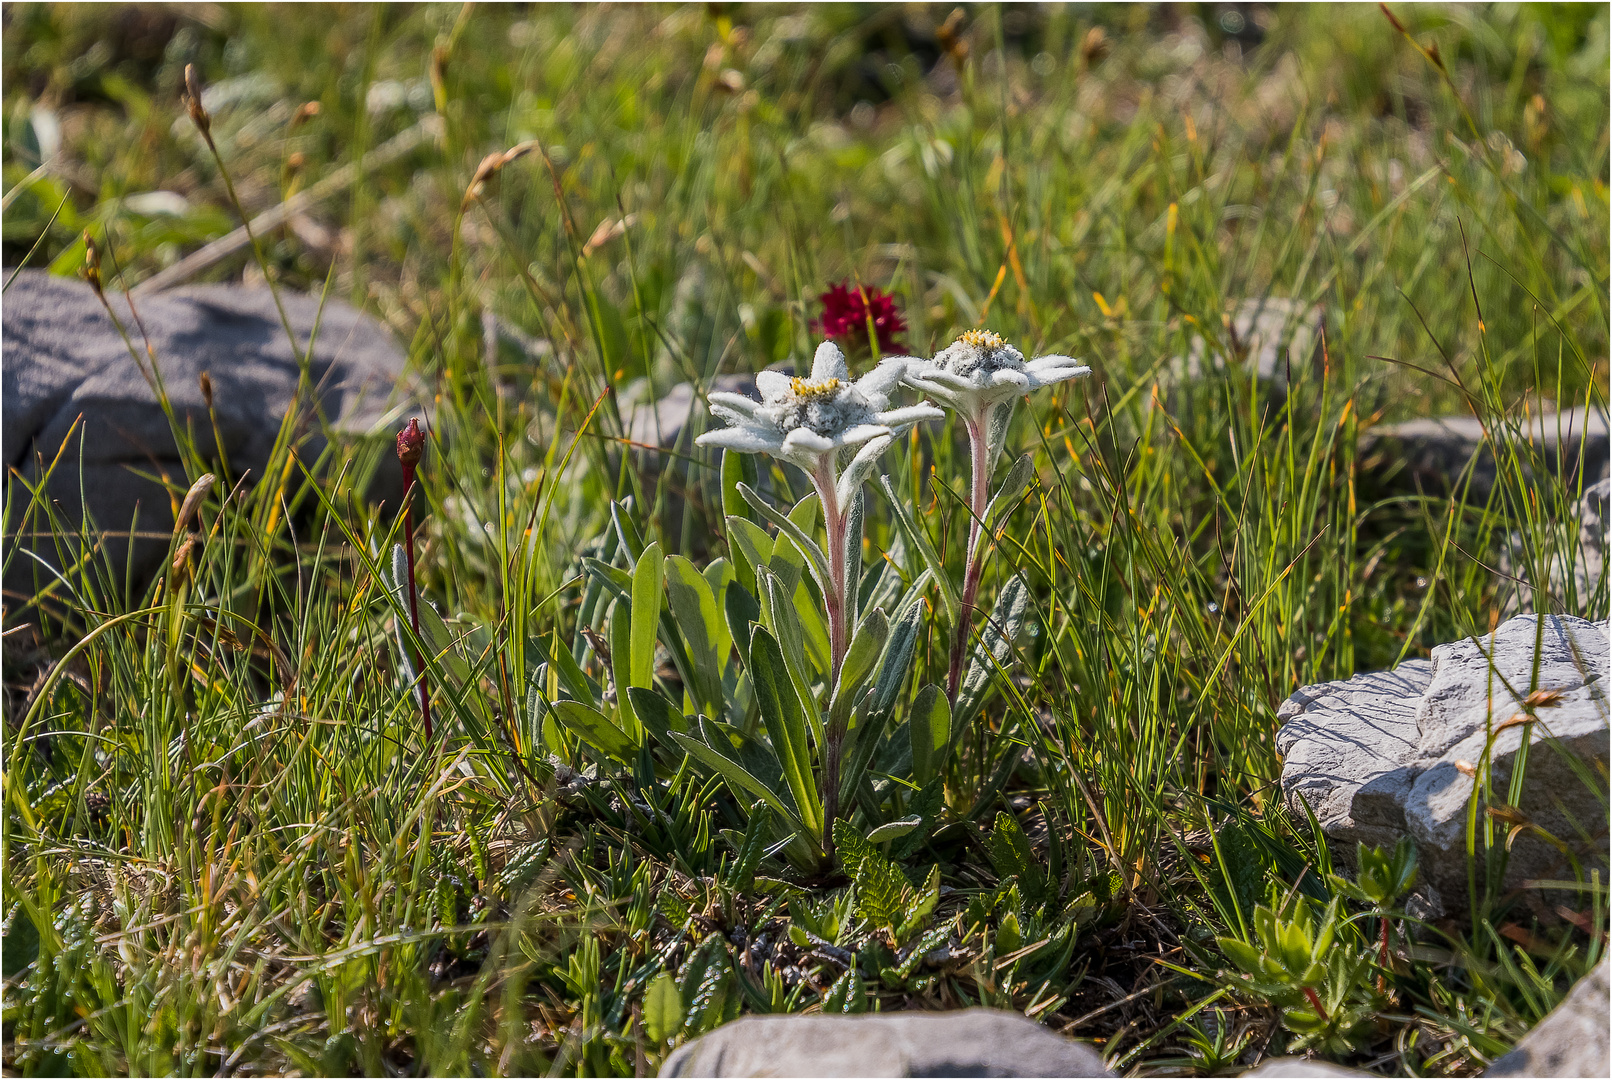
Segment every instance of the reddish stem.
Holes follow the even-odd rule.
[[[421,640],[418,609],[412,500],[414,491],[416,466],[423,453],[425,438],[417,418],[411,418],[409,425],[398,437],[397,450],[401,465],[405,491],[403,496],[405,549],[410,619],[416,641]],[[433,730],[429,702],[429,689],[424,657],[417,645],[414,650],[416,660],[418,692],[426,739],[431,741]]]
[[[981,542],[982,522],[987,508],[990,466],[985,425],[981,418],[967,418],[965,422],[971,453],[970,523],[964,586],[950,653],[947,686],[948,703],[955,707],[959,690],[967,644],[983,568],[984,546]]]
[[[1388,969],[1389,961],[1389,919],[1383,915],[1380,919],[1381,940],[1380,959],[1380,965],[1384,970]],[[1380,992],[1386,992],[1386,982],[1383,974],[1378,975],[1378,988]]]
[[[838,494],[831,464],[827,462],[811,476],[823,510],[829,575],[828,586],[824,599],[828,617],[831,654],[830,688],[836,685],[849,642],[847,587],[847,520],[838,503]],[[830,723],[824,729],[823,764],[821,779],[821,797],[824,809],[824,834],[825,851],[829,858],[833,857],[832,827],[839,810],[840,750],[843,733]]]
[[[1326,1023],[1330,1023],[1330,1019],[1324,1008],[1318,995],[1314,989],[1309,987],[1303,987],[1303,992],[1306,996],[1321,1019]]]

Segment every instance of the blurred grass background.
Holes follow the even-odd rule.
[[[205,277],[328,290],[389,324],[435,405],[422,585],[443,611],[486,628],[491,671],[541,633],[574,629],[576,556],[605,529],[608,500],[632,493],[667,550],[704,553],[720,522],[715,470],[621,450],[635,411],[672,386],[810,356],[821,291],[847,277],[893,292],[923,355],[982,323],[1035,353],[1079,355],[1096,375],[1021,412],[1009,449],[1035,453],[1041,494],[1017,516],[1009,562],[1032,581],[1040,631],[1021,651],[1022,692],[996,701],[949,778],[952,804],[1022,817],[1040,852],[1098,880],[1105,915],[1046,914],[1077,943],[1020,984],[978,966],[918,989],[869,986],[885,1006],[997,1003],[1099,1040],[1115,1068],[1213,1070],[1215,1055],[1185,1043],[1181,1017],[1211,990],[1154,962],[1212,972],[1212,945],[1269,883],[1291,891],[1317,850],[1273,808],[1275,708],[1298,685],[1380,667],[1495,623],[1514,604],[1605,618],[1607,589],[1540,591],[1491,571],[1504,556],[1539,583],[1570,560],[1584,475],[1555,480],[1535,451],[1503,437],[1544,408],[1607,403],[1608,18],[1599,4],[1396,7],[1406,35],[1371,5],[703,6],[660,7],[10,5],[4,9],[4,261],[77,272],[86,228],[102,241],[108,282],[133,287],[238,224],[216,165],[177,100],[186,63],[203,76],[215,139],[251,214],[352,165],[354,181]],[[723,935],[782,917],[778,903],[713,885],[726,793],[702,788],[673,839],[633,840],[611,795],[579,796],[543,754],[461,736],[424,749],[385,651],[386,606],[354,550],[383,543],[393,511],[342,510],[368,469],[394,467],[372,445],[317,479],[313,533],[252,536],[278,492],[260,484],[198,565],[198,596],[271,595],[234,611],[276,643],[272,656],[219,650],[214,617],[147,596],[138,619],[92,604],[8,656],[7,920],[32,917],[40,963],[7,971],[6,1057],[20,1071],[652,1071],[665,1047],[643,1029],[644,985],[663,966],[686,981],[684,1038],[740,1008],[804,1008],[816,993],[722,990]],[[1413,970],[1344,1059],[1386,1070],[1466,1074],[1506,1049],[1599,954],[1599,937],[1492,893],[1449,949]],[[1366,432],[1380,422],[1447,412],[1482,416],[1500,465],[1494,487],[1417,492],[1383,481]],[[1325,356],[1260,379],[1225,316],[1258,297],[1320,308]],[[957,464],[950,432],[936,426],[890,463],[952,562],[964,513],[938,486]],[[97,695],[64,679],[46,700],[52,751],[20,721],[49,662],[92,633],[123,750],[96,754]],[[1199,1033],[1245,1050],[1270,1045],[1276,1014],[1245,1003]],[[936,849],[960,903],[996,879],[956,832]],[[230,815],[210,796],[225,749],[251,783]],[[1234,841],[1184,870],[1182,838],[1229,824]],[[466,199],[486,154],[538,143]],[[670,885],[706,919],[668,932],[664,896]],[[611,394],[568,470],[558,455],[605,390]],[[423,142],[387,164],[370,159],[418,124]],[[888,547],[884,520],[869,520],[871,550]],[[251,736],[278,700],[275,738]],[[1151,984],[1159,993],[1083,1021]],[[486,316],[521,333],[490,340]],[[105,591],[115,567],[83,569]],[[521,533],[543,504],[547,529]]]

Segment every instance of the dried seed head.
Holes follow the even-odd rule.
[[[307,101],[297,109],[288,123],[288,127],[294,130],[315,116],[319,115],[322,109],[320,101]]]
[[[1102,61],[1110,53],[1110,45],[1105,32],[1101,26],[1093,26],[1085,36],[1081,48],[1082,57],[1088,67],[1094,66]]]
[[[1559,689],[1545,689],[1541,688],[1530,693],[1523,703],[1526,708],[1537,708],[1556,707],[1560,705],[1565,696],[1565,692]]]
[[[176,573],[186,568],[199,541],[199,536],[195,534],[189,534],[177,550],[170,568]]]
[[[411,418],[408,425],[397,437],[397,456],[405,469],[412,471],[422,458],[426,441],[426,437],[418,418]]]
[[[207,140],[211,143],[210,128],[211,118],[202,103],[202,94],[199,78],[193,64],[187,64],[184,76],[184,89],[182,93],[182,100],[192,121]]]
[[[305,164],[306,160],[305,156],[301,151],[291,153],[287,158],[286,165],[287,171],[293,174],[301,171]]]
[[[197,479],[188,490],[176,516],[174,534],[177,535],[186,528],[191,517],[208,491],[216,481],[215,475],[207,472]]]
[[[942,50],[959,66],[966,60],[969,50],[968,42],[961,36],[960,31],[966,15],[965,10],[960,7],[953,10],[942,25],[936,30],[936,39]]]
[[[97,246],[90,233],[86,230],[83,235],[86,250],[83,274],[85,279],[92,287],[99,296],[103,288],[100,271],[100,258]]]
[[[1495,727],[1494,732],[1498,733],[1513,727],[1537,722],[1537,718],[1527,713],[1516,713]]]
[[[1475,777],[1478,771],[1477,766],[1469,761],[1463,760],[1458,760],[1453,763],[1458,771],[1469,777]]]
[[[497,152],[487,154],[480,163],[467,189],[461,205],[461,212],[482,194],[486,184],[494,178],[504,167],[530,152],[537,147],[536,141],[529,140],[518,144],[501,153]]]
[[[1517,808],[1509,805],[1500,804],[1488,807],[1486,813],[1493,819],[1512,825],[1528,826],[1534,823],[1521,811]]]
[[[210,411],[213,409],[214,399],[213,385],[208,371],[204,370],[198,376],[199,388],[202,395],[205,407]]]

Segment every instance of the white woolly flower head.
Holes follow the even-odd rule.
[[[929,361],[910,361],[904,369],[903,382],[924,392],[942,404],[972,416],[984,413],[990,406],[1065,380],[1089,375],[1092,369],[1067,356],[1049,355],[1026,361],[1022,353],[994,332],[983,330],[969,330]]]
[[[711,411],[730,426],[700,435],[696,444],[752,452],[764,452],[791,462],[810,472],[826,464],[832,469],[840,450],[861,447],[845,477],[864,476],[875,458],[893,439],[894,435],[920,421],[941,417],[939,410],[927,404],[890,409],[889,393],[900,383],[910,357],[888,358],[860,379],[851,381],[844,354],[831,342],[823,342],[817,350],[809,377],[792,377],[771,370],[757,373],[760,402],[740,394],[720,392],[709,395]]]

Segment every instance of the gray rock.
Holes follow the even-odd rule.
[[[1481,421],[1472,415],[1435,417],[1376,427],[1362,440],[1361,451],[1364,467],[1384,482],[1413,487],[1419,485],[1434,490],[1451,490],[1472,461],[1472,490],[1476,496],[1487,492],[1495,482],[1496,464]],[[1581,407],[1559,412],[1533,413],[1512,430],[1502,426],[1494,428],[1495,439],[1519,439],[1529,444],[1520,451],[1525,463],[1535,461],[1547,471],[1571,482],[1580,475],[1582,464],[1585,480],[1596,480],[1606,473],[1609,447],[1608,416],[1601,410]]]
[[[1207,367],[1218,370],[1231,363],[1252,367],[1260,381],[1277,388],[1285,387],[1292,372],[1303,378],[1319,358],[1324,315],[1322,307],[1286,298],[1260,297],[1233,302],[1222,316],[1222,332],[1217,343],[1200,334],[1193,337],[1187,357],[1176,357],[1169,366],[1173,382],[1196,380]]]
[[[1266,1060],[1256,1067],[1241,1074],[1244,1078],[1321,1078],[1344,1077],[1371,1077],[1375,1074],[1330,1063],[1325,1061],[1298,1057],[1284,1057]]]
[[[1437,914],[1467,892],[1465,841],[1468,806],[1475,782],[1470,772],[1492,737],[1491,768],[1496,791],[1505,791],[1525,736],[1530,746],[1526,779],[1517,809],[1532,823],[1579,849],[1587,868],[1606,865],[1607,806],[1579,774],[1583,768],[1604,769],[1608,757],[1607,626],[1567,616],[1521,615],[1501,625],[1493,634],[1435,647],[1431,661],[1413,661],[1393,670],[1298,690],[1279,710],[1278,750],[1284,757],[1282,784],[1285,801],[1300,816],[1306,803],[1347,866],[1357,841],[1385,847],[1410,834],[1418,848],[1427,914]],[[1531,879],[1557,879],[1569,876],[1558,849],[1529,830],[1520,831],[1511,846],[1505,886],[1516,887]],[[1560,692],[1559,703],[1538,709],[1540,724],[1505,724],[1522,709],[1531,687]]]
[[[949,1012],[904,1012],[854,1015],[751,1016],[736,1020],[676,1050],[664,1064],[660,1076],[754,1077],[758,1076],[873,1077],[1110,1077],[1098,1053],[1085,1044],[1067,1040],[1019,1014],[979,1008]]]
[[[704,410],[703,395],[697,395],[692,384],[686,382],[678,383],[667,389],[657,401],[648,401],[648,380],[638,380],[621,393],[619,405],[629,439],[640,446],[670,448],[686,453],[692,449],[688,439],[683,446],[677,446],[696,408]],[[732,392],[757,397],[755,377],[747,374],[716,375],[706,392]]]
[[[1609,997],[1612,993],[1609,983],[1609,960],[1605,959],[1573,988],[1565,999],[1519,1042],[1513,1050],[1493,1063],[1482,1075],[1486,1077],[1612,1077],[1612,1055],[1609,1051]]]
[[[165,534],[172,526],[171,490],[188,487],[168,421],[153,390],[91,288],[82,281],[24,270],[4,295],[0,453],[29,483],[37,483],[61,451],[46,489],[75,528],[87,514],[94,531],[105,532],[103,551],[120,581],[127,566],[143,581],[167,549]],[[142,324],[174,412],[209,460],[227,458],[229,476],[262,471],[298,384],[298,366],[268,289],[214,285],[182,288],[138,301],[138,324],[123,293],[108,293],[108,300],[146,363]],[[347,305],[303,294],[281,291],[287,319],[304,350],[318,324],[310,370],[321,420],[310,415],[299,457],[310,466],[323,449],[327,433],[388,435],[410,405],[397,402],[405,358],[384,327]],[[7,580],[8,604],[32,592],[33,578],[16,558]],[[62,557],[50,537],[35,537],[32,546],[47,562],[58,566]],[[209,373],[219,436],[216,440],[198,378]],[[14,532],[28,498],[8,497],[7,532]],[[129,539],[131,526],[149,537]]]

